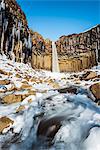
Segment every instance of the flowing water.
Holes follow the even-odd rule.
[[[52,72],[60,72],[59,65],[58,57],[57,50],[55,42],[52,42]]]

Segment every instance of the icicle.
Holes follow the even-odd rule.
[[[28,43],[26,38],[24,38],[24,43],[26,47],[28,47]]]
[[[22,54],[23,56],[22,51],[22,41],[20,41],[20,47],[21,59],[20,57],[21,61],[22,63],[23,61],[23,59]]]
[[[15,29],[15,25],[13,25],[12,32],[12,51],[11,49],[12,53],[14,49],[14,44],[15,38],[14,40]]]
[[[8,40],[7,38],[6,45],[6,49],[5,47],[6,53],[7,55],[8,49]]]
[[[31,39],[30,34],[29,32],[28,43],[28,48],[31,49],[32,47]]]
[[[2,0],[1,5],[1,7],[4,11],[5,9],[5,4],[4,0]]]
[[[4,38],[4,25],[3,23],[3,28],[1,40],[1,53],[3,54],[4,53],[3,50]]]

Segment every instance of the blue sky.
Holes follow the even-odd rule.
[[[17,0],[18,4],[20,5],[22,9],[25,13],[28,21],[29,26],[33,31],[37,31],[38,32],[45,38],[49,38],[52,40],[57,40],[60,36],[69,34],[82,32],[93,26],[100,23],[100,1],[98,0],[74,0],[69,0],[71,1],[65,0],[50,0]]]

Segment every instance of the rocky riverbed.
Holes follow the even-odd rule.
[[[96,66],[91,69],[87,69],[81,72],[75,73],[53,73],[48,71],[38,70],[33,70],[29,65],[21,63],[14,62],[7,59],[6,55],[0,56],[0,150],[41,150],[54,150],[58,149],[65,150],[100,150],[100,144],[99,140],[100,136],[100,66]]]

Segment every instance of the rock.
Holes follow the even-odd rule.
[[[77,88],[75,87],[66,87],[68,88],[58,89],[59,94],[60,93],[71,93],[76,94],[77,92]]]
[[[87,71],[86,73],[82,75],[81,79],[83,80],[87,80],[85,81],[96,78],[97,77],[97,73],[92,71]]]
[[[23,100],[22,95],[8,94],[10,95],[6,95],[6,96],[2,98],[2,102],[8,104],[16,103],[17,102],[21,102]]]
[[[0,80],[0,85],[6,85],[10,84],[10,81],[6,79],[4,80]]]
[[[0,69],[0,73],[4,75],[8,75],[8,76],[12,75],[12,73],[4,71],[5,70]]]
[[[96,101],[97,103],[100,99],[100,82],[98,83],[96,83],[90,86],[90,90],[96,99]]]
[[[7,128],[15,122],[13,121],[9,118],[5,116],[3,117],[1,117],[0,120],[0,133],[2,133],[5,128]]]
[[[25,84],[21,84],[23,85],[19,88],[23,90],[24,89],[32,89],[32,86],[27,83]]]
[[[3,97],[2,99],[2,103],[10,104],[20,102],[22,101],[27,97],[31,95],[36,95],[36,91],[30,90],[26,91],[28,93],[23,94],[16,94],[16,92],[11,94],[9,94]]]
[[[16,113],[20,112],[24,110],[25,110],[25,106],[23,105],[19,106],[19,107],[16,111]]]
[[[62,124],[61,123],[62,120],[64,120],[64,117],[56,116],[58,117],[54,117],[47,119],[42,119],[39,124],[38,126],[37,133],[37,137],[39,137],[43,139],[44,136],[44,139],[52,141],[56,134],[60,128]]]

